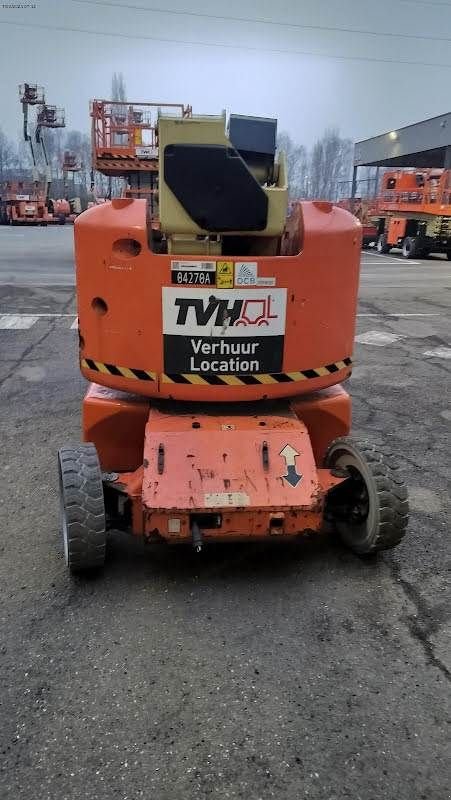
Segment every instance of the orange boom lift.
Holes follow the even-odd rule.
[[[348,546],[361,555],[397,545],[407,526],[407,494],[393,459],[366,442],[359,444],[350,439],[351,400],[341,385],[351,374],[362,228],[352,214],[325,201],[293,203],[288,219],[287,175],[283,153],[276,156],[276,120],[241,116],[194,116],[188,106],[118,104],[96,101],[92,104],[94,167],[127,178],[127,195],[90,209],[75,221],[75,237],[81,373],[91,382],[83,403],[83,444],[60,449],[59,462],[65,558],[72,572],[103,565],[108,528],[124,529],[149,541],[190,542],[198,552],[210,540],[290,538],[322,528],[326,519],[333,523]]]

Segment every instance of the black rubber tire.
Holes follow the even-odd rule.
[[[105,561],[106,541],[106,525],[102,476],[96,448],[93,443],[83,443],[76,446],[61,448],[58,453],[63,544],[66,564],[72,573],[76,573],[101,568]]]
[[[448,260],[451,261],[451,251],[447,251],[446,254]]]
[[[326,467],[344,469],[350,473],[350,478],[331,492],[327,506],[328,516],[344,543],[354,552],[360,555],[368,555],[378,551],[392,548],[399,544],[406,532],[408,522],[409,510],[406,485],[399,474],[399,468],[391,453],[383,452],[373,444],[366,441],[356,442],[346,437],[333,441],[326,454],[325,461]],[[359,501],[365,509],[353,519],[355,508],[350,500],[355,495],[357,510]]]
[[[402,249],[402,254],[404,258],[409,259],[420,257],[420,248],[417,240],[413,237],[406,237],[403,242]]]
[[[391,246],[387,244],[387,239],[385,234],[380,234],[377,239],[376,248],[377,252],[381,254],[387,254],[391,251]]]

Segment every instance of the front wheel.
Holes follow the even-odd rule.
[[[349,438],[343,438],[333,441],[326,454],[325,464],[327,468],[343,470],[348,474],[348,478],[331,491],[328,497],[327,508],[328,516],[344,543],[354,552],[360,555],[364,555],[395,547],[405,535],[407,527],[409,511],[406,486],[399,474],[399,468],[390,454],[385,454],[369,442],[355,442]]]
[[[72,573],[76,573],[102,567],[105,561],[106,539],[106,526],[102,475],[96,449],[93,443],[83,443],[73,447],[66,447],[59,450],[58,455],[63,544],[66,564]]]

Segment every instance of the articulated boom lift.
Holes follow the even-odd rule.
[[[58,128],[65,127],[64,111],[54,106],[46,105],[43,87],[36,84],[23,83],[19,87],[19,95],[23,113],[23,128],[24,140],[29,144],[32,164],[34,191],[34,199],[28,201],[28,207],[17,207],[15,222],[34,222],[40,224],[46,224],[54,221],[54,203],[50,198],[52,176],[45,143],[44,130],[50,128]],[[29,107],[36,107],[36,113],[34,135],[30,128]],[[45,190],[43,190],[42,177],[42,169],[44,174]]]
[[[65,557],[72,572],[103,565],[108,528],[121,528],[150,541],[191,542],[197,551],[209,540],[288,538],[310,531],[320,531],[328,518],[354,552],[364,554],[395,546],[405,533],[408,512],[406,490],[393,459],[366,442],[359,445],[350,439],[351,401],[341,384],[351,374],[362,229],[352,214],[327,202],[298,202],[289,207],[284,154],[276,155],[276,120],[241,116],[193,116],[190,107],[161,107],[147,129],[133,104],[123,104],[114,122],[114,104],[92,103],[94,166],[127,177],[129,195],[89,209],[75,221],[75,237],[81,373],[91,382],[83,403],[83,444],[60,449],[59,462]],[[151,144],[142,144],[138,134],[153,130]]]
[[[65,151],[63,158],[62,167],[64,187],[64,199],[56,200],[57,207],[64,211],[66,221],[73,223],[82,210],[79,196],[69,198],[69,179],[72,183],[72,186],[75,187],[75,176],[82,170],[82,165],[75,154],[69,151]]]
[[[35,143],[40,146],[43,162],[45,167],[46,187],[45,200],[48,207],[50,200],[50,196],[52,177],[51,167],[49,163],[48,159],[43,130],[61,128],[65,127],[65,119],[64,110],[55,106],[43,104],[38,110],[35,134]]]
[[[33,137],[29,129],[29,107],[35,106],[39,109],[45,101],[43,87],[33,84],[25,83],[19,87],[20,98],[23,112],[23,133],[25,142],[29,144],[33,168],[32,180],[23,180],[9,181],[1,188],[0,219],[1,224],[19,225],[24,224],[46,224],[48,220],[48,214],[43,187],[37,166],[36,152],[33,143]]]

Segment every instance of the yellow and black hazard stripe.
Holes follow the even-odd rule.
[[[262,384],[266,385],[297,382],[326,376],[334,373],[351,366],[352,362],[351,358],[348,358],[320,367],[313,369],[287,373],[275,373],[244,375],[206,375],[202,376],[198,374],[162,374],[161,379],[163,383],[206,385],[213,385],[217,386],[222,385],[234,386],[249,385],[258,385]]]
[[[118,152],[111,153],[113,152],[104,152],[100,154],[99,153],[98,158],[105,159],[105,160],[120,159],[126,160],[132,158],[134,156],[126,153]]]
[[[168,384],[184,384],[221,386],[266,385],[298,382],[327,376],[351,366],[352,362],[351,358],[347,357],[345,359],[320,367],[295,372],[242,375],[208,375],[172,373],[161,375],[161,382]],[[85,368],[105,374],[139,380],[156,381],[158,377],[157,373],[151,371],[108,364],[90,359],[81,359],[81,366]]]
[[[97,361],[90,359],[81,359],[81,366],[83,367],[100,373],[112,375],[118,377],[123,377],[135,380],[152,381],[156,381],[157,377],[156,373],[151,371],[114,365]]]

